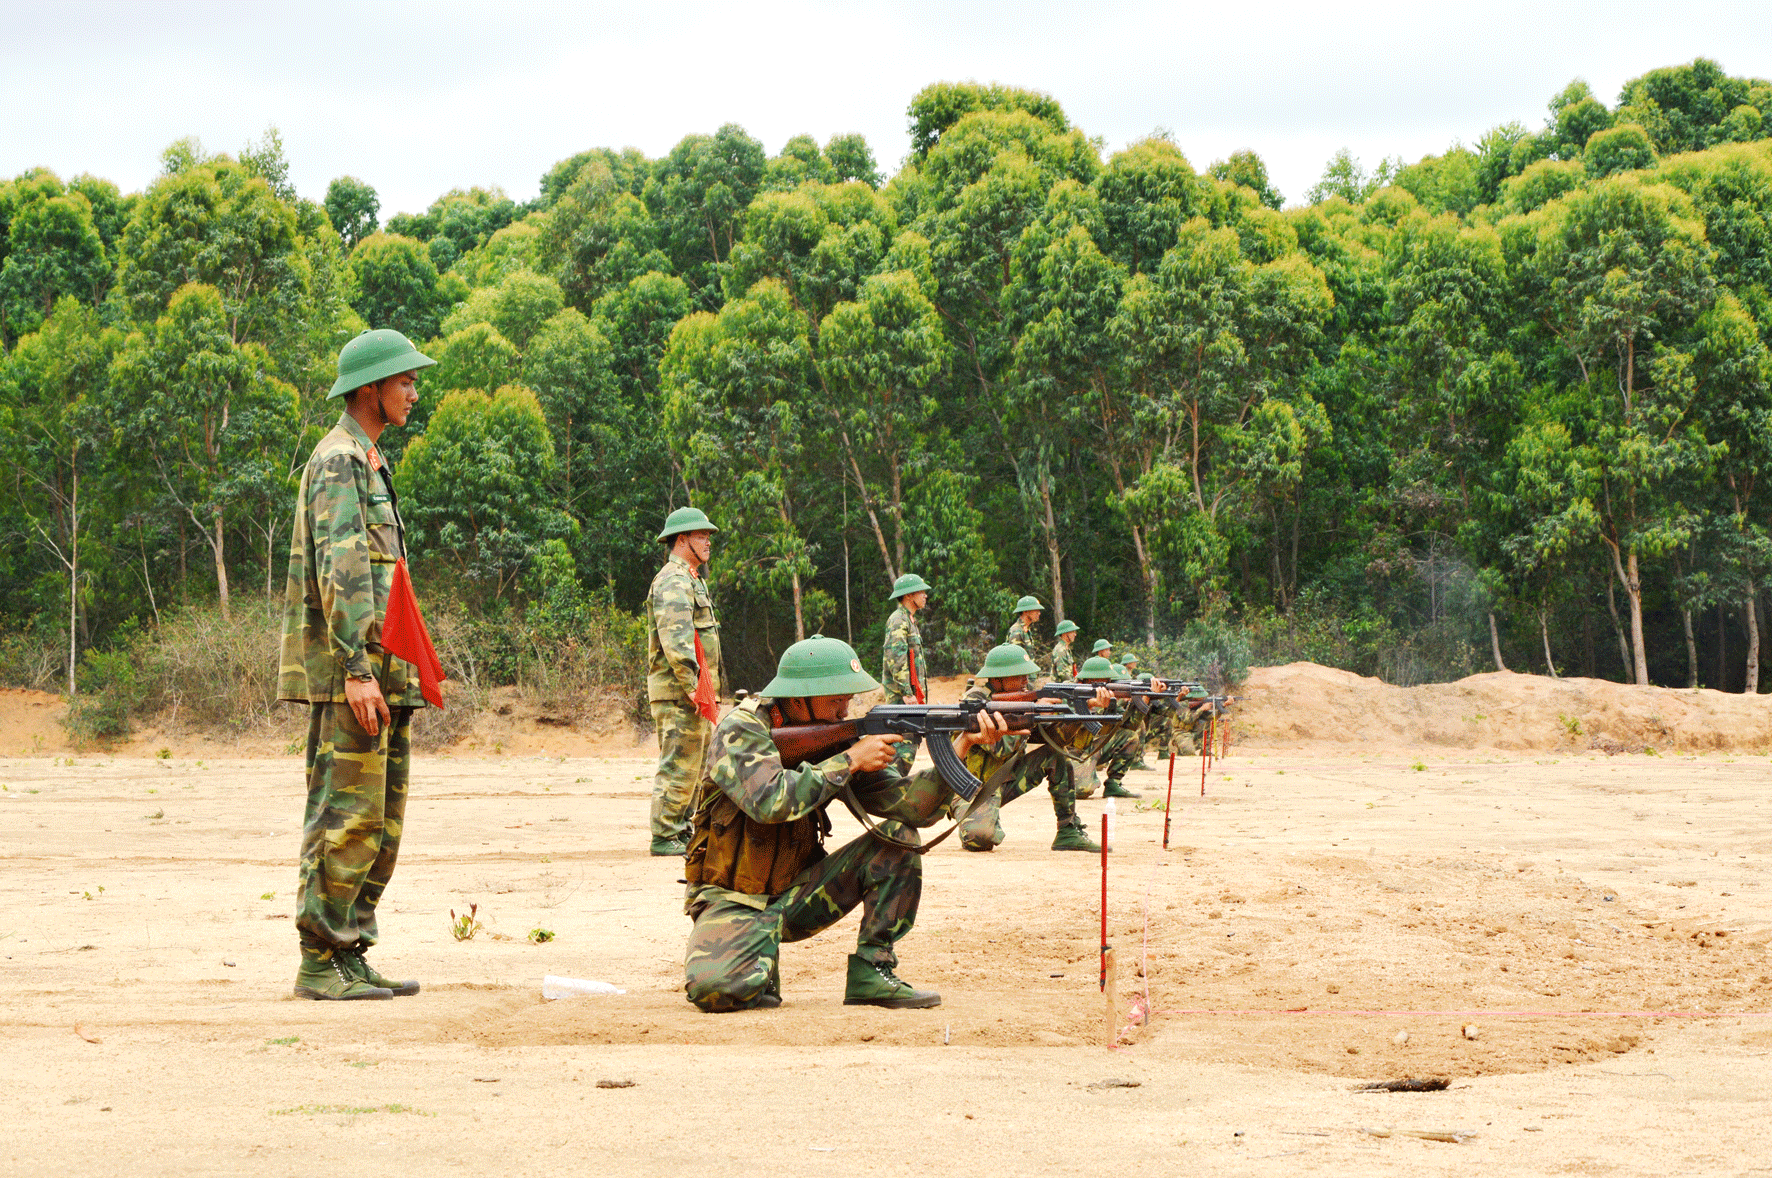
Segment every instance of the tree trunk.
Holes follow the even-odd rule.
[[[1716,609],[1718,634],[1716,660],[1716,679],[1715,686],[1717,690],[1727,691],[1726,656],[1726,620],[1725,609],[1722,603],[1718,601]]]
[[[1548,636],[1547,611],[1540,609],[1539,614],[1541,626],[1541,636],[1548,675],[1554,679],[1560,677],[1555,667]]]
[[[1494,615],[1491,610],[1488,614],[1488,623],[1491,636],[1493,660],[1498,671],[1508,671],[1504,661],[1499,643],[1498,628]]]
[[[1689,688],[1696,689],[1698,685],[1698,658],[1692,622],[1691,611],[1686,608],[1681,608],[1688,657],[1689,677]]]
[[[1759,632],[1757,604],[1758,588],[1750,581],[1746,617],[1748,633],[1748,648],[1745,665],[1744,694],[1758,694],[1759,650]]]
[[[1629,555],[1627,567],[1624,571],[1628,573],[1625,584],[1630,607],[1631,633],[1632,648],[1636,664],[1636,681],[1638,685],[1649,686],[1646,664],[1646,653],[1644,640],[1640,576],[1636,551],[1632,549]]]
[[[795,571],[791,574],[795,627],[795,641],[802,641],[805,637],[802,601],[802,588],[799,573]]]
[[[1061,555],[1056,533],[1056,527],[1052,504],[1050,478],[1043,470],[1040,475],[1039,490],[1043,515],[1042,522],[1049,562],[1052,596],[1051,607],[1055,618],[1063,618],[1065,614],[1063,596]]]
[[[67,696],[71,701],[77,693],[76,675],[78,624],[78,475],[77,466],[78,442],[72,448],[71,508],[69,518],[69,567],[70,589],[69,639],[67,670]]]
[[[889,585],[897,580],[898,572],[874,506],[866,488],[861,471],[845,431],[839,432],[861,499],[879,548]]]
[[[225,622],[231,622],[229,587],[225,562],[225,541],[221,511],[218,507],[213,513],[213,538],[211,542],[217,578],[218,594],[221,613]]]
[[[1606,578],[1607,604],[1619,646],[1623,678],[1623,682],[1631,682],[1634,677],[1634,667],[1630,651],[1616,607],[1614,584],[1612,578]]]

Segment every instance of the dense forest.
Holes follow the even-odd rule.
[[[1021,592],[1097,634],[1176,653],[1202,644],[1258,661],[1303,656],[1408,684],[1493,668],[1758,691],[1764,586],[1772,571],[1772,85],[1700,60],[1633,78],[1610,106],[1578,80],[1551,99],[1542,127],[1511,123],[1412,163],[1335,157],[1303,200],[1287,205],[1253,150],[1197,168],[1165,133],[1109,154],[1048,94],[996,85],[935,83],[910,100],[911,153],[889,178],[862,137],[792,138],[774,155],[737,125],[687,136],[663,157],[597,147],[558,162],[529,201],[470,187],[384,221],[372,186],[341,176],[318,202],[294,191],[275,129],[231,156],[178,141],[144,193],[37,169],[0,184],[0,438],[10,493],[0,499],[0,677],[14,684],[98,689],[136,672],[153,643],[241,646],[240,666],[269,655],[300,465],[339,407],[324,401],[339,346],[366,326],[399,328],[436,359],[409,429],[389,433],[420,586],[455,676],[479,684],[575,667],[622,679],[664,514],[692,501],[721,525],[712,571],[734,681],[754,687],[787,641],[820,630],[877,650],[893,577],[914,570],[935,585],[927,627],[940,665],[961,667],[1002,630]]]

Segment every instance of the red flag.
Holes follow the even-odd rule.
[[[925,704],[927,701],[925,697],[924,690],[917,673],[917,654],[915,646],[907,649],[909,676],[914,696],[918,704]]]
[[[709,670],[698,630],[694,636],[694,649],[699,670],[697,684],[691,698],[698,712],[711,723],[717,723],[719,718],[718,703],[713,677]]]
[[[413,665],[418,669],[422,695],[432,705],[440,709],[444,707],[440,684],[445,677],[415,597],[405,561],[401,559],[396,564],[382,631],[382,645],[387,652]]]

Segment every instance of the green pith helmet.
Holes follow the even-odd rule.
[[[1029,611],[1043,611],[1045,607],[1033,595],[1027,595],[1020,598],[1015,605],[1013,612],[1017,614]]]
[[[1080,629],[1073,621],[1067,619],[1057,624],[1054,632],[1056,637],[1061,637],[1066,634],[1075,632]]]
[[[889,600],[895,600],[915,592],[930,592],[931,588],[921,577],[915,574],[906,573],[899,576],[895,582]]]
[[[1111,669],[1116,679],[1121,680],[1126,680],[1131,678],[1130,672],[1123,664],[1117,663],[1112,663]]]
[[[684,532],[703,531],[716,532],[720,529],[711,523],[701,509],[693,507],[683,507],[673,511],[667,518],[657,540],[661,542],[670,537]]]
[[[1001,644],[991,649],[979,673],[980,678],[999,679],[1038,674],[1039,668],[1019,645],[1012,644]]]
[[[419,352],[402,333],[391,329],[366,330],[345,344],[338,357],[338,377],[327,396],[328,400],[344,396],[360,388],[398,374],[435,365],[436,361]]]
[[[1151,673],[1148,672],[1138,673],[1137,677],[1140,682],[1149,683],[1152,681],[1153,677]]]
[[[881,685],[862,669],[862,665],[854,650],[842,640],[815,635],[790,646],[781,656],[776,677],[760,693],[770,698],[783,698],[849,695],[876,689]]]
[[[1114,646],[1111,642],[1105,639],[1097,639],[1091,647],[1091,654],[1099,654],[1105,651],[1111,650]]]
[[[1108,680],[1114,677],[1113,666],[1103,657],[1095,656],[1086,660],[1078,670],[1077,677],[1078,681],[1101,680]]]

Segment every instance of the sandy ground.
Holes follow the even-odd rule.
[[[401,867],[383,906],[382,970],[424,980],[419,997],[338,1005],[294,1001],[291,911],[302,798],[297,758],[206,759],[55,752],[0,761],[0,1084],[0,1174],[309,1174],[338,1167],[379,1174],[672,1174],[759,1164],[781,1174],[921,1174],[975,1167],[1016,1174],[1326,1173],[1693,1174],[1772,1172],[1772,960],[1766,805],[1772,761],[1743,751],[1691,755],[1588,752],[1538,693],[1585,692],[1585,730],[1637,739],[1616,716],[1720,708],[1719,730],[1758,701],[1508,675],[1406,693],[1319,668],[1270,668],[1244,708],[1239,745],[1202,780],[1197,760],[1179,762],[1169,851],[1160,811],[1123,805],[1110,875],[1110,936],[1120,963],[1119,1046],[1110,1049],[1097,977],[1099,859],[1048,851],[1053,819],[1043,794],[1007,808],[1005,846],[982,856],[945,844],[926,857],[923,913],[901,948],[903,975],[944,993],[940,1009],[897,1013],[840,1005],[855,919],[783,952],[786,1005],[772,1012],[701,1016],[681,996],[681,864],[643,854],[651,764],[644,756],[441,755],[418,758]],[[1450,715],[1492,715],[1510,703],[1525,720],[1494,731],[1561,742],[1534,755],[1432,741]],[[543,1002],[547,973],[614,981],[626,996]],[[1364,1094],[1359,1082],[1431,1075],[1452,1081],[1442,1093]],[[449,919],[473,902],[487,930],[457,943]],[[1367,710],[1371,740],[1342,742],[1348,707]],[[1147,983],[1154,1020],[1125,1026]],[[1131,779],[1153,800],[1164,779],[1154,771]],[[1714,1017],[1611,1017],[1643,1011],[1706,1012]],[[31,731],[0,708],[5,739]],[[836,839],[858,832],[839,812]]]

